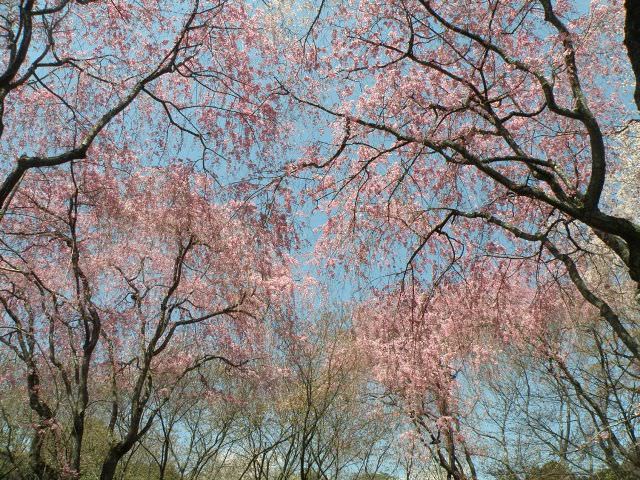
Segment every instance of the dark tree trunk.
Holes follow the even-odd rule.
[[[640,0],[625,0],[626,15],[625,28],[625,37],[624,41],[635,77],[635,91],[634,96],[635,104],[640,112]]]
[[[30,450],[29,467],[34,477],[40,480],[52,480],[56,478],[56,473],[45,462],[42,457],[43,437],[42,433],[38,430],[36,430],[31,441]]]
[[[100,476],[100,480],[112,480],[115,475],[117,466],[122,456],[112,450],[109,453],[107,457],[103,463]]]
[[[85,422],[85,413],[84,409],[79,413],[74,415],[72,435],[71,462],[71,466],[76,472],[80,472],[82,443],[83,441]]]

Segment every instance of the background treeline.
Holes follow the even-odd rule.
[[[158,390],[147,408],[163,403],[150,427],[118,465],[116,479],[307,479],[447,479],[447,472],[437,463],[438,452],[447,441],[427,440],[419,421],[409,423],[398,398],[371,380],[370,356],[359,347],[348,313],[312,315],[307,319],[277,323],[264,356],[241,368],[220,362],[207,364],[186,374],[166,399]],[[626,367],[615,342],[602,336],[593,322],[585,331],[557,332],[558,336],[584,345],[570,358],[565,358],[567,369],[562,372],[553,358],[505,354],[499,371],[484,371],[476,392],[466,391],[475,404],[459,422],[475,449],[467,452],[481,479],[516,480],[633,479],[638,457],[635,442],[638,413],[630,407],[637,404],[636,374]],[[20,384],[4,381],[0,409],[0,479],[37,479],[41,472],[33,472],[29,461],[34,419]],[[127,426],[126,412],[113,421],[108,388],[92,392],[82,449],[80,479],[99,478],[103,460],[115,437]],[[72,422],[65,417],[65,399],[62,393],[54,404],[59,424],[45,433],[44,454],[47,464],[62,466],[71,447]],[[2,359],[4,369],[16,369],[15,360],[5,353]],[[59,384],[43,384],[53,398]],[[609,426],[597,431],[592,427],[606,420]]]

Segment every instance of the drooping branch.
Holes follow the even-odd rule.
[[[585,300],[598,309],[602,316],[636,359],[640,362],[640,344],[624,325],[620,318],[607,302],[594,293],[589,287],[580,272],[573,258],[569,255],[560,251],[556,245],[550,241],[547,232],[531,233],[489,214],[478,212],[463,212],[453,209],[449,211],[455,215],[470,218],[480,218],[509,232],[518,238],[532,242],[539,242],[552,254],[554,258],[562,263],[566,269],[573,284]]]
[[[178,56],[185,49],[184,42],[189,32],[195,28],[193,24],[198,14],[199,1],[196,1],[194,7],[176,38],[172,46],[150,72],[141,79],[121,98],[119,102],[102,115],[88,130],[76,146],[60,154],[49,156],[33,156],[23,155],[18,158],[14,167],[5,178],[0,187],[0,212],[7,208],[7,202],[11,200],[12,193],[19,183],[24,174],[29,170],[35,168],[52,167],[66,164],[75,160],[81,160],[85,158],[89,149],[102,131],[120,114],[131,105],[150,83],[164,75],[173,72],[177,67]],[[2,83],[11,80],[17,73],[18,64],[14,73],[10,67],[0,78],[0,101],[4,98]],[[23,48],[28,50],[29,40],[28,38],[22,42],[27,45]],[[32,2],[28,2],[28,7],[32,8]],[[26,17],[30,19],[30,14],[25,13]],[[21,49],[16,55],[21,56]],[[30,32],[31,26],[30,22],[28,26]],[[3,108],[0,104],[0,113]]]

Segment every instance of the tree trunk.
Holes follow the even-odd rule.
[[[84,408],[80,413],[74,415],[72,438],[71,465],[76,472],[80,473],[81,453],[82,444],[84,432],[85,416]]]
[[[626,15],[625,28],[625,36],[624,41],[630,61],[635,77],[635,86],[634,99],[639,112],[640,110],[640,0],[625,0]]]
[[[122,456],[121,454],[113,449],[111,449],[108,454],[107,457],[103,463],[100,476],[100,480],[113,480],[115,475],[117,466]]]

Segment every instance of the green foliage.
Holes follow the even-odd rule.
[[[577,478],[566,464],[555,461],[550,461],[540,467],[534,469],[526,477],[527,480],[577,480]]]
[[[358,474],[353,476],[351,480],[397,480],[397,477],[384,473],[372,473],[366,474]]]

